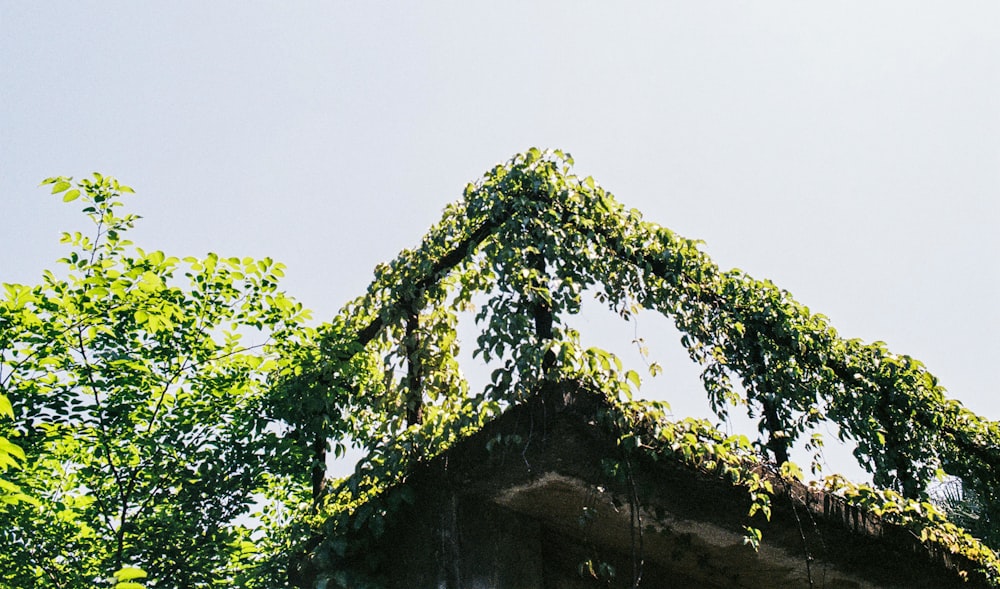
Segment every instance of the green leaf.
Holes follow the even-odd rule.
[[[125,581],[130,581],[136,579],[145,578],[149,575],[143,570],[135,567],[124,567],[114,573],[114,577],[120,582]]]
[[[68,191],[63,197],[63,202],[70,202],[77,199],[81,193],[79,189],[74,189]],[[54,188],[53,193],[56,192]]]
[[[55,182],[51,191],[51,194],[55,194],[63,192],[69,189],[72,185],[71,183],[65,180],[59,180]]]
[[[634,386],[637,391],[641,385],[641,380],[638,373],[633,370],[628,370],[626,373],[626,377]]]
[[[163,287],[163,281],[158,275],[150,271],[146,271],[140,276],[139,286],[141,290],[150,291],[157,290]]]
[[[13,456],[21,460],[25,460],[25,453],[19,446],[9,441],[7,438],[0,436],[0,458],[6,455]]]

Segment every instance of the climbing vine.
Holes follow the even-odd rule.
[[[816,314],[769,281],[757,280],[739,270],[722,271],[700,250],[698,242],[684,238],[626,208],[593,179],[574,176],[569,154],[533,149],[489,170],[479,182],[466,186],[463,199],[449,206],[417,247],[378,267],[367,291],[294,349],[274,395],[274,411],[313,452],[315,517],[332,539],[341,528],[379,532],[381,510],[365,506],[381,491],[404,479],[412,465],[437,455],[496,415],[503,407],[523,401],[544,382],[570,379],[586,383],[621,404],[623,420],[646,419],[629,401],[642,380],[607,351],[583,347],[567,319],[579,311],[584,292],[594,292],[611,309],[626,315],[641,306],[673,319],[690,358],[702,366],[701,378],[713,410],[721,417],[741,406],[759,423],[760,449],[777,465],[787,464],[790,447],[822,424],[834,424],[840,438],[855,445],[854,455],[883,495],[921,502],[929,482],[942,472],[958,478],[984,502],[987,517],[1000,522],[1000,424],[983,419],[949,398],[935,377],[917,360],[891,352],[882,344],[842,338],[823,315]],[[746,437],[722,437],[705,423],[657,421],[658,450],[724,473],[751,489],[754,510],[767,514],[772,488],[744,466],[756,450]],[[474,354],[500,365],[483,391],[471,391],[458,365],[457,313],[472,309],[482,330]],[[329,490],[322,483],[323,466],[330,443],[338,452],[349,439],[368,451],[353,477]],[[760,539],[751,527],[747,538]],[[350,550],[337,543],[333,552]]]

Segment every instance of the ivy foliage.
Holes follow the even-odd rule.
[[[267,540],[251,534],[246,517],[259,498],[280,481],[293,481],[288,453],[295,450],[264,417],[266,375],[275,368],[275,348],[298,332],[307,312],[277,288],[283,267],[269,259],[208,257],[179,259],[159,251],[144,251],[125,238],[139,217],[120,210],[132,189],[111,178],[96,174],[86,179],[52,178],[43,182],[65,201],[80,204],[93,232],[62,234],[68,250],[60,273],[46,271],[39,285],[3,284],[0,299],[0,387],[0,415],[0,451],[17,458],[17,468],[6,471],[0,503],[0,587],[114,587],[121,589],[216,586],[250,574]],[[0,464],[11,465],[1,453]]]
[[[958,478],[987,506],[985,517],[1000,523],[1000,425],[977,416],[947,396],[935,377],[918,360],[889,351],[884,344],[842,338],[823,315],[814,313],[771,282],[717,267],[693,240],[686,239],[628,209],[591,178],[572,174],[573,159],[563,152],[532,149],[488,171],[478,183],[468,185],[461,200],[446,207],[441,221],[430,229],[419,246],[378,267],[366,293],[346,306],[333,321],[318,328],[314,340],[295,351],[272,397],[276,413],[314,444],[313,466],[321,464],[329,441],[338,453],[350,439],[369,452],[354,475],[331,490],[314,483],[315,525],[330,539],[316,554],[333,561],[364,546],[342,542],[347,530],[370,529],[377,536],[384,510],[359,507],[404,478],[415,463],[436,455],[492,417],[505,405],[522,401],[545,381],[577,380],[627,403],[642,380],[608,352],[581,346],[579,335],[566,321],[579,310],[584,292],[594,292],[608,307],[626,317],[642,307],[673,319],[690,358],[702,366],[701,378],[713,410],[721,417],[740,406],[759,422],[760,446],[775,464],[786,464],[790,447],[812,435],[808,444],[819,444],[814,431],[832,423],[840,438],[854,445],[857,462],[872,475],[876,488],[919,503],[930,481],[943,472]],[[472,309],[482,329],[474,354],[500,365],[483,391],[470,391],[457,362],[457,313]],[[668,448],[681,438],[677,452],[703,452],[706,429],[691,430],[662,428]],[[789,463],[782,471],[793,474],[799,470]],[[712,437],[712,448],[727,447]],[[744,456],[742,446],[729,454]]]

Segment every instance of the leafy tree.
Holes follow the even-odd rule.
[[[64,274],[46,271],[39,285],[3,284],[0,312],[0,411],[8,437],[24,450],[23,468],[6,471],[5,491],[17,485],[31,501],[6,501],[0,509],[0,587],[139,587],[200,587],[240,581],[262,556],[247,517],[266,489],[295,486],[286,474],[289,444],[264,416],[266,375],[274,366],[274,349],[295,335],[308,312],[277,289],[283,266],[268,259],[208,257],[180,259],[134,246],[125,236],[139,217],[119,211],[132,188],[96,173],[89,179],[51,178],[43,182],[66,201],[82,201],[84,214],[93,224],[93,233],[63,233],[62,240],[71,250],[61,262]],[[0,465],[9,466],[18,452],[6,438],[0,438]]]

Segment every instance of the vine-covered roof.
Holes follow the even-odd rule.
[[[450,206],[417,247],[378,267],[367,291],[299,347],[291,350],[276,401],[276,411],[313,450],[313,492],[318,506],[322,497],[354,505],[404,478],[413,465],[439,454],[508,406],[522,401],[544,383],[572,380],[626,401],[638,392],[641,379],[605,350],[584,347],[570,322],[588,292],[625,317],[646,308],[670,318],[682,333],[681,344],[702,368],[701,379],[713,410],[721,417],[740,406],[759,422],[760,450],[791,477],[800,473],[788,460],[790,448],[829,423],[841,439],[854,445],[857,462],[872,475],[875,497],[921,502],[935,476],[957,477],[984,502],[984,516],[1000,523],[1000,426],[949,399],[933,374],[917,359],[891,352],[883,343],[842,338],[824,316],[811,311],[773,283],[736,270],[720,270],[696,243],[627,209],[593,179],[572,174],[572,158],[563,152],[532,149],[489,171]],[[459,364],[456,331],[459,313],[472,310],[481,329],[474,354],[498,366],[483,391],[470,391]],[[347,485],[353,500],[325,489],[323,463],[328,442],[339,452],[348,439],[365,447],[369,453]]]

